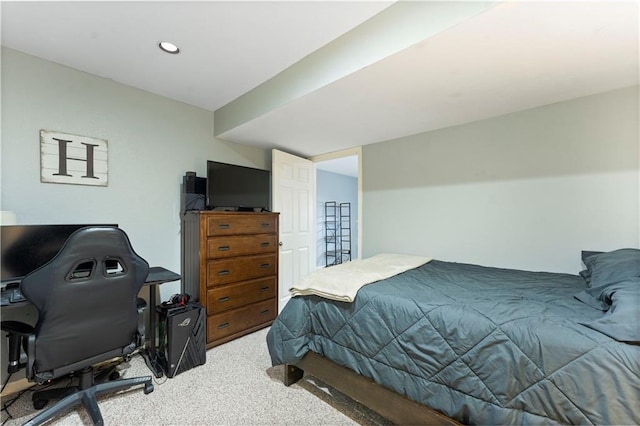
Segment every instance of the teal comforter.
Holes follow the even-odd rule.
[[[438,261],[434,260],[420,267],[364,287],[359,291],[354,303],[334,302],[314,296],[297,297],[290,300],[269,330],[267,341],[273,365],[298,362],[310,349],[413,400],[440,411],[464,424],[640,424],[640,346],[617,341],[582,324],[602,318],[603,312],[577,300],[573,295],[587,288],[584,279],[576,275],[520,271]]]

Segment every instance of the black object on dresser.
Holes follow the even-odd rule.
[[[197,177],[195,172],[187,172],[183,177],[183,181],[181,195],[181,211],[201,210],[205,208],[206,198],[206,189],[207,182],[206,178]]]

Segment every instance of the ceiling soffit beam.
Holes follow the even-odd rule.
[[[306,95],[402,50],[422,41],[465,20],[484,12],[499,3],[495,2],[443,2],[398,1],[357,27],[302,59],[275,76],[229,103],[214,112],[214,135],[222,138],[226,132]]]

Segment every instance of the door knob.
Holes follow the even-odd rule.
[[[281,240],[279,243],[279,246],[283,246],[283,242]]]

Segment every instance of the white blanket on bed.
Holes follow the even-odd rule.
[[[302,278],[290,291],[293,297],[303,295],[315,295],[336,301],[353,302],[358,291],[363,286],[390,277],[425,264],[433,259],[426,257],[398,254],[380,254],[369,258],[353,261],[317,270]]]

